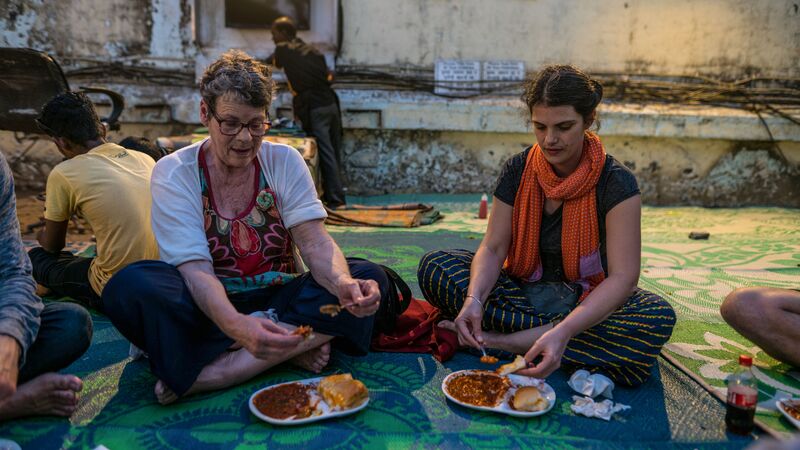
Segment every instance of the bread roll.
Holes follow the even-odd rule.
[[[517,389],[512,398],[511,406],[514,410],[533,412],[540,411],[546,409],[548,405],[548,401],[541,394],[538,388],[531,386],[525,386]]]

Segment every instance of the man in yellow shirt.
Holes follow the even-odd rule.
[[[45,214],[45,227],[39,237],[40,246],[28,252],[33,265],[33,275],[36,281],[56,294],[71,297],[84,305],[102,311],[101,294],[106,283],[112,275],[130,263],[145,259],[158,259],[158,249],[150,225],[150,177],[155,161],[149,156],[106,141],[105,128],[100,121],[89,98],[84,93],[68,92],[52,98],[44,107],[37,121],[40,128],[50,136],[66,159],[52,170],[47,180]],[[69,221],[72,215],[77,213],[87,221],[95,234],[97,245],[97,256],[93,258],[79,257],[63,250]]]

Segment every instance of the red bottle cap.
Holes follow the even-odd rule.
[[[750,367],[752,366],[752,357],[747,355],[740,355],[739,358],[739,365]]]

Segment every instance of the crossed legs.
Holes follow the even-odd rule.
[[[221,389],[242,383],[281,363],[288,361],[304,369],[318,373],[327,365],[330,357],[330,336],[314,333],[313,337],[304,341],[294,349],[286,353],[270,355],[268,359],[258,359],[243,348],[232,351],[227,351],[218,356],[214,361],[204,367],[191,387],[183,395],[188,395]],[[156,397],[161,404],[169,404],[180,398],[160,379],[156,384],[154,390]],[[281,323],[280,325],[290,330],[296,328],[291,325]]]

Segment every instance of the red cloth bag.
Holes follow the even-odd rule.
[[[412,298],[408,307],[404,313],[398,316],[394,330],[389,333],[381,333],[374,336],[371,343],[372,351],[387,352],[430,353],[441,362],[449,360],[455,353],[458,347],[457,333],[435,326],[439,319],[439,310],[427,302]]]

